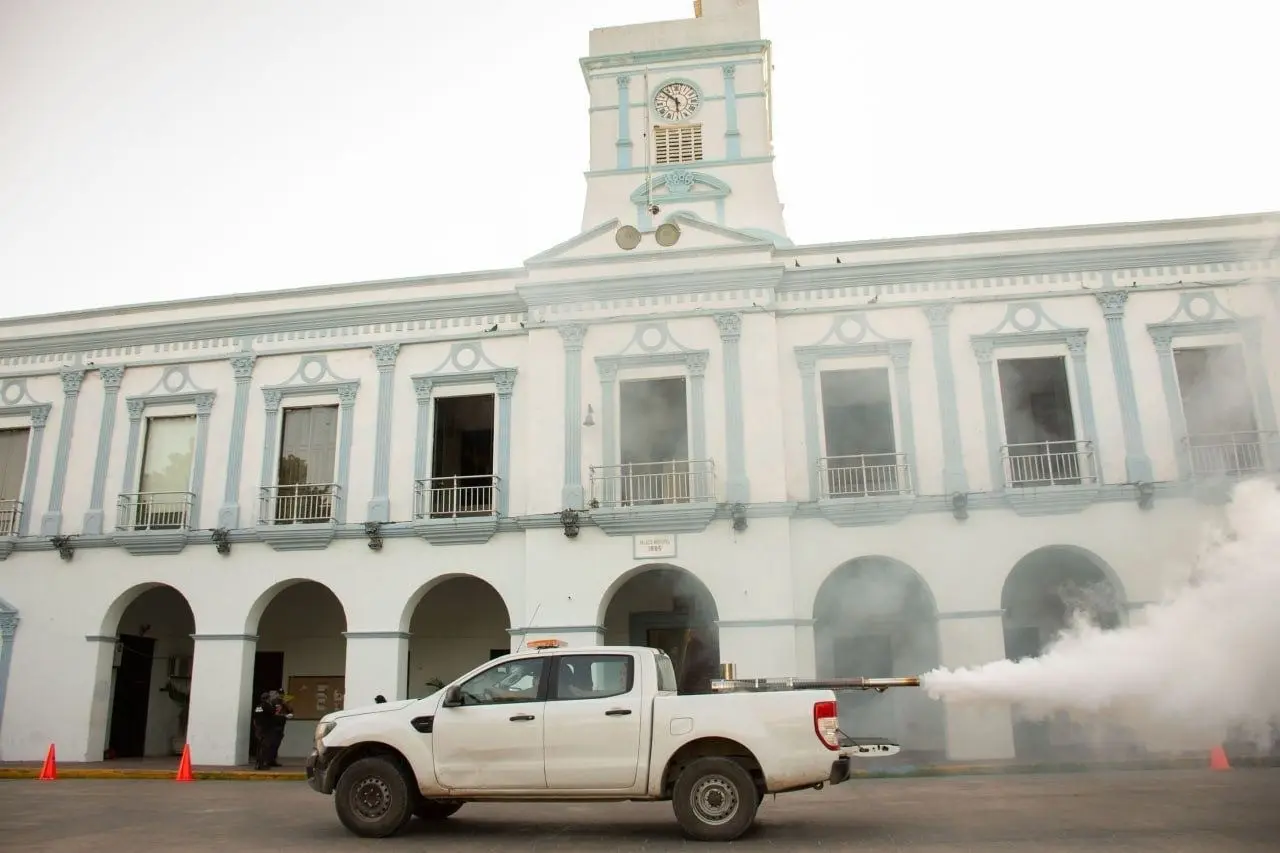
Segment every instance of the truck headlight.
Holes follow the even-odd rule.
[[[315,746],[318,752],[323,752],[325,748],[322,739],[336,727],[336,721],[323,721],[317,724],[314,734],[314,740]]]

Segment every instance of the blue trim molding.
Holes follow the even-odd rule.
[[[0,383],[0,417],[29,417],[30,428],[21,499],[23,505],[16,533],[18,538],[27,536],[30,525],[30,515],[33,507],[42,449],[48,418],[52,409],[52,404],[39,402],[30,396],[24,378],[9,378]],[[13,551],[15,537],[0,537],[0,560],[4,559]]]
[[[618,169],[627,169],[631,167],[633,145],[630,135],[630,99],[629,94],[630,76],[623,74],[616,78],[618,90],[618,136],[616,146],[617,151],[616,161]]]
[[[943,479],[945,492],[949,495],[967,494],[969,489],[964,457],[955,376],[950,347],[950,319],[954,306],[948,302],[922,306],[930,326],[935,378],[937,386],[940,413],[944,459]]]
[[[11,667],[13,649],[17,628],[20,621],[18,609],[0,597],[0,731],[3,731],[3,718],[7,693],[7,683]]]
[[[1112,364],[1117,388],[1126,451],[1125,458],[1126,480],[1132,483],[1150,483],[1154,478],[1151,460],[1146,452],[1124,324],[1124,314],[1129,292],[1120,288],[1095,293],[1095,297],[1104,315]]]
[[[104,528],[103,500],[112,439],[118,406],[118,396],[125,370],[124,366],[99,367],[98,374],[104,389],[104,395],[97,451],[90,494],[90,505],[83,522],[83,533],[89,535],[103,534]]]
[[[715,316],[722,344],[724,367],[724,375],[727,479],[726,486],[726,501],[731,504],[750,502],[750,491],[745,459],[745,432],[740,351],[742,324],[741,314],[736,312],[724,312]]]
[[[367,512],[368,520],[386,523],[390,521],[390,505],[389,488],[391,445],[391,426],[392,422],[395,366],[400,347],[398,343],[375,344],[372,350],[379,377],[373,480],[373,496],[368,503]]]
[[[413,518],[412,527],[417,534],[432,544],[478,544],[488,541],[497,531],[501,520],[507,517],[509,508],[512,401],[518,369],[498,365],[489,358],[478,341],[455,342],[446,357],[434,370],[412,376],[418,406],[415,442],[415,481],[428,479],[431,466],[432,439],[431,426],[433,394],[435,388],[444,386],[493,383],[497,399],[497,413],[495,457],[496,497],[495,512],[487,515],[452,518]]]
[[[731,63],[721,67],[724,84],[724,98],[726,123],[725,140],[725,156],[727,160],[737,160],[741,157],[740,138],[740,133],[738,126],[735,79],[736,65]]]
[[[659,205],[712,203],[715,211],[715,224],[723,227],[725,223],[725,201],[732,192],[731,186],[721,178],[702,172],[681,168],[675,168],[656,175],[642,183],[631,193],[629,198],[636,211],[638,227],[643,231],[652,227],[652,218],[647,208],[650,198]]]
[[[979,367],[987,440],[992,492],[1002,495],[1009,506],[1022,516],[1078,512],[1095,500],[1104,481],[1098,444],[1093,399],[1087,366],[1087,330],[1063,327],[1048,317],[1039,302],[1010,302],[1003,321],[987,334],[971,336],[971,344]],[[1094,482],[1078,485],[1031,488],[1009,488],[1006,482],[1001,451],[1004,433],[997,400],[996,349],[1014,347],[1044,347],[1065,348],[1069,357],[1081,423],[1077,440],[1092,442]]]
[[[823,516],[839,526],[856,526],[895,522],[908,514],[918,499],[918,482],[914,420],[909,373],[911,341],[886,338],[876,331],[865,313],[847,313],[834,316],[828,330],[816,344],[794,347],[794,354],[801,377],[805,429],[806,461],[809,479],[810,501],[817,502]],[[822,498],[819,489],[819,466],[821,455],[820,418],[817,384],[820,361],[889,356],[896,406],[895,441],[898,451],[906,455],[909,475],[907,494],[884,497]]]
[[[1258,317],[1243,317],[1225,308],[1213,292],[1190,291],[1181,293],[1178,308],[1163,322],[1148,324],[1147,328],[1159,358],[1162,382],[1177,461],[1179,479],[1186,481],[1194,479],[1187,443],[1188,431],[1182,405],[1173,353],[1173,343],[1179,339],[1224,335],[1237,336],[1243,345],[1247,376],[1252,392],[1260,431],[1273,432],[1277,430],[1277,418],[1261,342],[1262,322]]]
[[[59,372],[64,394],[64,404],[61,417],[58,441],[56,446],[53,472],[47,511],[41,521],[41,536],[51,536],[60,534],[62,517],[61,507],[65,489],[67,470],[79,395],[85,372],[83,366],[69,367],[64,366]]]
[[[564,402],[564,424],[565,434],[564,457],[564,478],[561,501],[563,507],[579,509],[585,507],[585,497],[582,482],[582,390],[581,359],[587,327],[576,323],[557,327],[563,343],[565,359]]]
[[[603,435],[603,466],[613,471],[620,465],[617,385],[619,371],[658,366],[683,368],[688,385],[690,457],[692,461],[712,462],[707,458],[705,412],[705,372],[710,358],[707,350],[687,348],[676,340],[664,322],[644,322],[636,325],[631,340],[619,353],[594,357],[601,386],[601,427]],[[717,505],[715,498],[693,499],[686,503],[628,507],[607,506],[618,497],[610,493],[615,480],[607,479],[606,491],[601,502],[607,505],[591,508],[591,518],[607,535],[628,535],[663,532],[670,533],[703,531],[715,516]]]
[[[320,523],[295,523],[276,525],[258,519],[257,530],[259,537],[275,550],[283,551],[323,549],[334,539],[335,527],[345,523],[351,452],[354,424],[354,408],[360,383],[358,379],[345,379],[333,373],[324,354],[310,354],[301,356],[297,370],[285,383],[262,387],[265,416],[264,420],[262,465],[260,487],[267,488],[274,484],[276,471],[275,460],[280,438],[280,409],[284,400],[293,397],[332,395],[338,398],[340,410],[340,424],[335,481],[337,492],[333,500],[334,520]]]
[[[229,358],[235,384],[235,391],[232,420],[228,445],[228,454],[223,503],[219,510],[218,526],[227,530],[238,529],[240,525],[239,491],[242,477],[246,424],[248,415],[250,384],[257,356],[251,353],[242,353]]]

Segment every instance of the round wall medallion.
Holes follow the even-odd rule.
[[[649,326],[642,331],[639,337],[639,342],[642,348],[651,351],[661,347],[665,340],[665,335],[663,330],[657,326]]]
[[[631,250],[637,247],[641,240],[641,235],[638,229],[630,225],[624,225],[615,231],[615,239],[618,246],[624,250]]]
[[[454,359],[455,365],[462,370],[468,370],[475,366],[479,359],[478,354],[473,346],[468,346],[459,347]]]
[[[1021,331],[1029,331],[1038,325],[1039,315],[1035,309],[1030,307],[1024,307],[1017,310],[1012,319],[1013,325]]]
[[[680,236],[680,229],[673,223],[664,223],[657,228],[655,232],[655,239],[658,244],[664,247],[669,247],[675,245]]]
[[[302,366],[300,372],[300,377],[305,381],[309,383],[315,383],[324,376],[326,368],[324,363],[318,358],[309,358]]]

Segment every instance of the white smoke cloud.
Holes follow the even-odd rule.
[[[1238,484],[1225,511],[1225,524],[1210,526],[1190,581],[1162,603],[1146,608],[1146,622],[1109,631],[1098,628],[1087,618],[1079,618],[1039,657],[1016,661],[1002,660],[962,670],[936,669],[922,676],[922,688],[931,696],[951,704],[1015,704],[1031,717],[1063,712],[1080,721],[1123,725],[1148,744],[1178,745],[1183,749],[1205,749],[1228,740],[1250,739],[1263,749],[1273,741],[1280,718],[1280,491],[1272,481],[1261,479]]]

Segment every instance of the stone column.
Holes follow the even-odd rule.
[[[259,487],[264,488],[274,485],[275,455],[279,416],[279,411],[283,397],[282,391],[276,390],[263,390],[265,412],[263,432],[263,446]],[[261,506],[259,512],[259,523],[268,523],[272,520],[266,517]],[[273,502],[273,514],[278,504]]]
[[[726,498],[729,503],[747,503],[750,498],[749,481],[746,469],[744,430],[744,404],[740,361],[741,315],[735,312],[719,314],[715,317],[723,347],[724,370],[727,486]]]
[[[61,510],[65,487],[67,469],[79,394],[85,372],[84,367],[63,367],[60,374],[64,395],[64,402],[54,463],[48,509],[41,521],[41,536],[58,536],[61,530],[62,514]]]
[[[145,401],[131,399],[126,401],[126,406],[129,422],[129,427],[124,467],[121,478],[120,495],[133,494],[137,486],[136,474],[138,449],[140,440],[142,415],[145,409]]]
[[[247,763],[249,746],[247,733],[253,700],[252,685],[257,636],[243,634],[196,634],[191,636],[195,642],[187,734],[193,764],[220,766],[234,766]]]
[[[565,391],[564,416],[565,443],[564,448],[564,480],[562,488],[562,506],[576,509],[584,506],[584,492],[582,484],[582,417],[581,357],[586,330],[584,324],[571,324],[558,328],[563,342],[565,357],[564,387]]]
[[[617,382],[618,365],[614,362],[597,362],[601,383],[601,425],[604,474],[601,484],[601,492],[598,496],[603,505],[607,505],[618,500],[620,484],[618,465],[619,461],[615,420],[615,398]]]
[[[692,459],[701,461],[707,458],[705,427],[705,373],[708,362],[707,353],[689,353],[686,363],[690,376],[690,395],[692,432],[690,445]]]
[[[413,515],[414,519],[429,511],[419,492],[419,484],[428,479],[429,451],[432,439],[431,424],[431,405],[433,385],[432,380],[425,378],[414,378],[413,382],[417,404],[414,452],[414,502]]]
[[[950,304],[936,304],[923,307],[931,329],[934,368],[940,412],[944,458],[944,487],[947,494],[966,494],[969,488],[963,455],[960,422],[954,372],[950,348],[949,321],[954,307]]]
[[[218,527],[230,530],[240,527],[240,509],[239,502],[244,450],[244,443],[249,401],[249,387],[256,358],[253,354],[236,355],[230,359],[235,383],[235,395],[229,444],[223,504],[219,510]]]
[[[722,65],[722,72],[724,84],[724,95],[726,126],[725,136],[726,148],[726,159],[731,160],[739,159],[741,155],[740,140],[740,134],[736,109],[736,93],[735,78],[736,66],[732,64]]]
[[[498,395],[498,432],[497,465],[498,482],[497,499],[497,510],[500,517],[509,516],[509,507],[511,480],[510,464],[512,436],[512,399],[516,374],[513,370],[499,371],[495,376],[495,384]]]
[[[629,91],[630,77],[626,75],[621,75],[616,78],[618,90],[618,136],[616,145],[617,153],[617,169],[624,169],[631,168],[633,143],[630,137],[629,124],[630,100]],[[645,93],[646,99],[649,94]]]
[[[5,610],[0,610],[0,731],[3,731],[3,719],[7,690],[7,682],[10,671],[17,626],[20,620],[17,611]]]
[[[809,501],[816,501],[820,498],[818,469],[821,449],[818,427],[817,397],[815,380],[816,368],[816,360],[811,354],[796,355],[801,376],[802,398],[804,413],[807,471],[809,486]]]
[[[1111,358],[1117,388],[1126,452],[1125,457],[1127,482],[1151,482],[1153,478],[1152,463],[1146,453],[1124,325],[1124,314],[1128,291],[1118,289],[1096,292],[1095,296],[1104,314]]]
[[[945,711],[945,725],[948,759],[958,761],[1014,758],[1014,751],[1011,709],[1007,706],[946,706]],[[951,669],[979,665],[1005,658],[1003,620],[1001,611],[979,612],[939,616],[939,635],[942,666]]]
[[[83,520],[83,532],[87,535],[97,535],[104,532],[104,515],[103,504],[106,478],[114,429],[120,387],[125,370],[123,366],[100,367],[98,372],[104,388],[104,395],[97,451],[90,495],[90,506]]]
[[[373,496],[368,503],[367,516],[369,521],[390,522],[389,485],[394,384],[394,370],[400,347],[398,343],[374,345],[373,352],[379,377],[373,482]]]
[[[350,631],[343,634],[346,641],[346,654],[344,708],[348,709],[374,704],[374,696],[381,694],[391,701],[407,698],[407,674],[410,633],[398,631]]]
[[[189,510],[188,527],[192,530],[200,529],[201,506],[204,498],[203,489],[206,464],[210,418],[215,398],[213,393],[196,395],[197,429],[193,457],[190,486],[192,497],[192,504]]]
[[[339,387],[338,392],[340,407],[340,427],[336,481],[338,496],[334,503],[334,515],[336,523],[341,525],[346,523],[349,485],[350,453],[353,440],[354,422],[354,408],[358,387],[354,384],[346,384]]]

